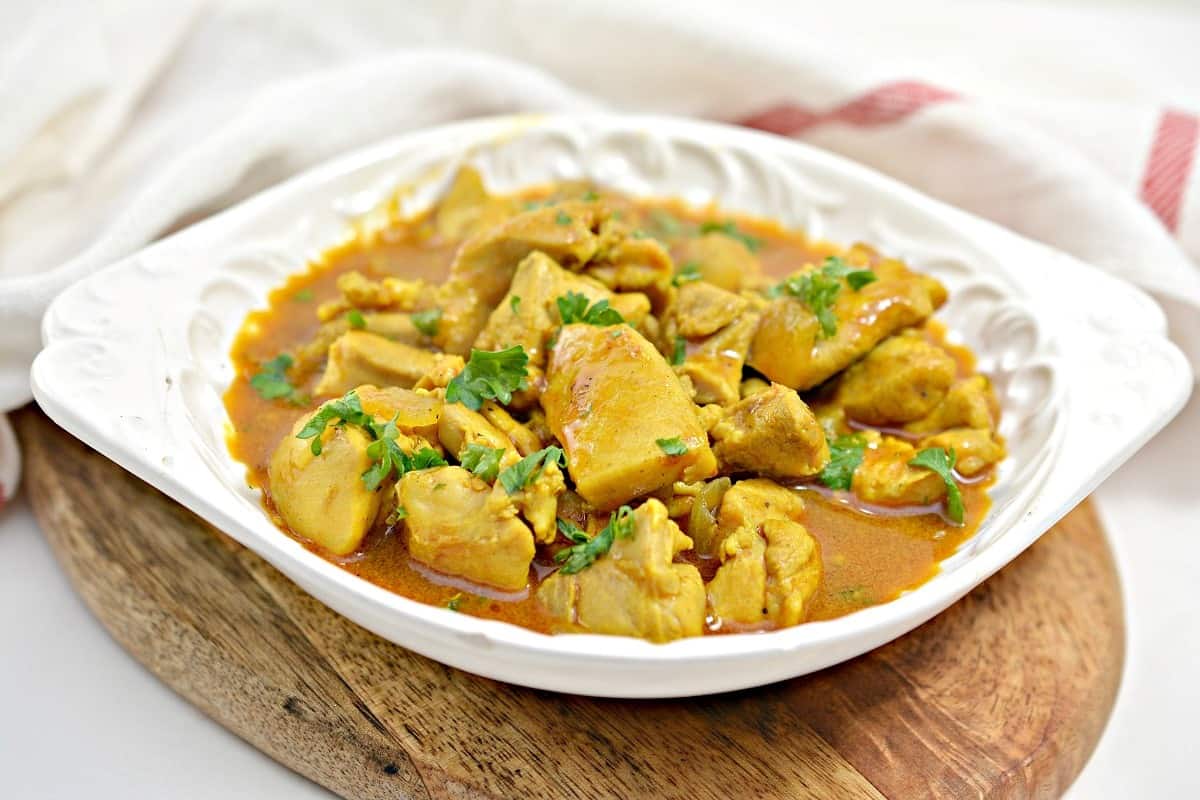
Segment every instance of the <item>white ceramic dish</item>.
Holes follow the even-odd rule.
[[[410,134],[323,165],[129,257],[70,288],[54,302],[44,321],[45,346],[31,374],[37,401],[58,424],[256,551],[325,604],[391,641],[461,669],[526,686],[600,696],[669,697],[733,690],[805,674],[867,651],[920,625],[1012,560],[1161,428],[1183,406],[1193,383],[1186,360],[1165,338],[1165,317],[1142,292],[1083,263],[944,205],[853,163],[788,140],[721,125],[654,117],[595,115],[491,118]],[[980,355],[980,368],[994,378],[1004,411],[1003,426],[1011,451],[993,491],[994,509],[979,532],[928,583],[891,602],[836,619],[760,635],[708,637],[657,645],[634,639],[578,635],[554,637],[417,603],[378,588],[312,554],[271,525],[223,442],[227,420],[219,398],[233,376],[227,353],[246,312],[263,305],[267,291],[345,235],[350,224],[407,184],[418,187],[402,199],[405,210],[430,204],[464,159],[479,167],[496,190],[564,178],[590,178],[602,186],[635,194],[668,195],[774,218],[836,241],[866,240],[945,280],[953,298],[939,316]]]

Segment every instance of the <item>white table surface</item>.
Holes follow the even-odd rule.
[[[0,516],[0,696],[0,797],[12,800],[191,798],[328,798],[332,795],[274,762],[203,716],[153,677],[114,643],[77,597],[56,564],[24,498],[19,494],[12,508]],[[1200,568],[1200,491],[1196,450],[1200,443],[1200,397],[1199,393],[1170,426],[1097,492],[1122,574],[1128,623],[1126,668],[1115,711],[1097,751],[1069,795],[1075,799],[1200,797],[1196,720],[1200,718],[1200,625],[1196,624],[1195,589]]]

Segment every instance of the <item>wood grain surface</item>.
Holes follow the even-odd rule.
[[[36,408],[26,408],[14,420],[26,452],[27,487],[35,513],[62,566],[95,615],[135,658],[205,713],[278,761],[347,798],[687,798],[1039,798],[1060,796],[1086,762],[1110,713],[1123,663],[1124,631],[1118,579],[1095,513],[1086,502],[1006,569],[943,614],[895,643],[814,675],[763,688],[706,698],[637,702],[589,699],[517,688],[452,669],[388,643],[325,608],[260,559],[177,504],[53,426]]]

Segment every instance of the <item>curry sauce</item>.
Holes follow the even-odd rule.
[[[318,393],[331,318],[321,319],[318,310],[346,302],[338,280],[353,272],[376,284],[388,278],[434,282],[444,280],[463,245],[463,237],[447,236],[438,208],[410,219],[397,219],[381,231],[357,237],[333,249],[270,294],[266,308],[250,313],[231,353],[237,376],[224,397],[231,425],[228,441],[232,455],[247,466],[249,484],[263,491],[264,505],[282,530],[294,536],[273,498],[269,469],[276,450],[316,408],[336,395]],[[818,587],[805,604],[804,620],[829,619],[889,600],[925,582],[937,572],[938,564],[976,531],[989,509],[987,490],[994,477],[990,464],[969,476],[956,474],[965,512],[961,525],[948,519],[946,502],[940,497],[928,503],[869,502],[851,491],[831,489],[819,479],[775,479],[797,492],[804,504],[798,521],[817,542],[821,569]],[[524,589],[499,588],[443,572],[410,557],[405,519],[380,512],[354,551],[340,556],[298,535],[309,549],[368,581],[414,600],[549,633],[578,628],[557,622],[538,596],[540,585],[558,570],[553,547],[539,541]],[[725,235],[752,251],[763,273],[762,287],[773,286],[801,268],[847,252],[843,247],[810,239],[771,221],[723,213],[714,208],[693,208],[674,201],[636,200],[604,192],[605,213],[625,224],[631,242],[652,238],[669,252],[677,270],[673,288],[646,291],[651,308],[667,308],[688,281],[696,237]],[[844,416],[838,391],[839,374],[798,389],[799,396],[831,432],[829,419],[837,418],[837,434],[852,436],[859,432],[914,446],[937,430],[919,431],[917,423],[868,425]],[[908,327],[952,358],[954,382],[975,375],[974,357],[967,349],[949,342],[945,328],[931,317]],[[564,185],[536,188],[505,199],[509,215],[549,206],[566,196],[594,195],[589,187]],[[293,354],[294,366],[286,373],[296,388],[290,397],[267,397],[251,381],[282,353]],[[707,586],[723,563],[717,556],[684,550],[674,561],[694,565]],[[719,619],[710,610],[705,616],[705,634],[772,629],[775,624],[748,624]],[[657,493],[685,533],[687,494]],[[697,352],[699,336],[672,354],[669,341],[661,347],[667,360]],[[359,327],[351,308],[339,334]],[[747,365],[740,378],[757,380],[763,377]],[[513,412],[522,424],[537,428],[526,412]],[[313,363],[297,373],[306,352]],[[603,517],[598,514],[589,532],[594,535]],[[640,328],[649,338],[658,323]],[[852,288],[842,284],[841,293],[851,295]],[[817,333],[815,348],[827,340]],[[381,489],[390,493],[390,478]]]

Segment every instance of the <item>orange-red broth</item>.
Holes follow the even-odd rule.
[[[354,269],[374,278],[396,276],[439,281],[445,276],[458,242],[438,241],[427,215],[395,223],[368,241],[355,240],[326,252],[321,259],[271,293],[267,309],[251,312],[231,352],[237,376],[224,398],[233,429],[228,442],[233,455],[248,466],[248,483],[263,491],[265,505],[273,514],[266,468],[272,452],[300,415],[311,410],[262,399],[248,384],[261,363],[310,341],[319,327],[314,311],[321,302],[337,298],[337,276]],[[825,576],[807,618],[814,620],[834,618],[888,600],[929,580],[938,571],[938,564],[976,531],[990,504],[986,491],[992,480],[991,473],[962,487],[967,512],[964,526],[949,525],[934,509],[893,511],[865,507],[846,494],[829,492],[819,485],[803,486],[806,528],[820,541]],[[462,613],[505,621],[549,633],[553,628],[534,596],[539,581],[553,570],[552,561],[538,554],[526,592],[506,594],[434,572],[410,559],[400,531],[380,526],[369,534],[360,550],[348,557],[335,557],[311,542],[302,542],[324,558],[381,587],[427,604],[454,607]],[[770,221],[737,216],[738,228],[760,240],[758,255],[766,273],[781,277],[807,261],[821,260],[835,249]],[[605,197],[625,217],[643,221],[651,230],[664,213],[687,228],[714,216],[715,209],[697,210],[675,202],[635,201]],[[924,327],[927,335],[953,353],[963,375],[973,372],[974,358],[966,348],[947,343],[944,326],[933,320]],[[716,570],[716,562],[692,558],[707,581]],[[533,189],[526,196],[531,199],[546,195]],[[673,236],[660,230],[655,233],[669,242]],[[722,633],[718,626],[712,626],[708,633]]]

